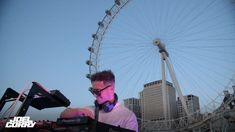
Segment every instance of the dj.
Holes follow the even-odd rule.
[[[63,111],[60,116],[62,118],[70,118],[82,116],[88,116],[94,119],[96,118],[100,122],[116,126],[118,126],[138,132],[138,125],[136,117],[134,113],[122,105],[118,103],[118,97],[116,93],[114,92],[115,88],[115,77],[111,70],[107,70],[109,71],[104,71],[93,74],[91,77],[92,88],[88,90],[93,94],[96,99],[94,103],[94,106],[90,107],[78,108],[68,108]]]

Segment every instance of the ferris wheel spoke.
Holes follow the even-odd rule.
[[[205,65],[200,64],[202,63],[198,63],[192,62],[192,60],[193,59],[186,57],[184,57],[184,60],[188,62],[190,62],[192,63],[188,63],[184,65],[190,64],[192,65],[188,67],[193,67],[193,64],[197,64],[198,66],[197,70],[201,71],[200,74],[203,75],[203,74],[205,70],[208,71],[212,72],[214,74],[212,75],[217,75],[217,77],[220,77],[221,79],[221,77],[229,79],[231,77],[229,75],[225,76],[226,75],[222,74],[219,72],[213,70],[205,64]],[[224,86],[218,82],[221,82],[218,80],[214,80],[213,79],[214,83],[219,83],[216,85],[220,85],[222,87]],[[211,77],[212,79],[216,77],[214,76]],[[211,74],[207,74],[206,77],[210,75]],[[218,68],[220,68],[219,66]],[[204,77],[200,77],[202,78]]]
[[[193,18],[189,17],[187,18],[192,18],[186,23],[192,23],[197,20],[200,16],[204,14],[204,12],[208,10],[208,8],[209,8],[218,0],[212,0],[205,6],[207,7],[204,7],[201,11],[197,12],[197,14],[193,16],[195,17],[191,17]],[[191,28],[192,28],[194,27],[190,25],[192,24],[188,24],[184,29],[184,30],[179,31],[181,32],[176,32],[176,34],[183,34],[183,32],[187,31]],[[192,27],[189,27],[190,26]]]
[[[188,71],[190,71],[193,70],[189,67],[191,66],[188,67],[192,70],[186,71],[185,69],[184,71],[185,68],[182,68],[186,66],[185,65],[181,66],[182,64],[181,65],[177,63],[177,61],[174,63],[177,70],[178,69],[180,71],[179,74],[180,75],[183,77],[188,76],[184,79],[187,79],[184,81],[188,82],[192,82],[193,83],[189,85],[193,88],[190,88],[192,91],[192,93],[197,93],[201,94],[203,99],[202,101],[204,101],[204,103],[209,102],[213,99],[207,94],[209,92],[207,92],[203,89],[197,89],[201,87],[199,84],[201,83],[196,80],[198,80],[196,76],[191,76],[196,74],[198,73],[190,72]],[[186,89],[188,89],[188,88],[184,88],[184,86],[182,87],[186,90],[185,91],[190,91]],[[186,92],[189,93],[191,92]],[[187,66],[186,69],[187,67],[188,68]]]

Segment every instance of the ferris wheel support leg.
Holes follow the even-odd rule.
[[[183,106],[184,109],[188,117],[190,117],[189,114],[189,112],[187,108],[186,102],[181,91],[178,81],[176,77],[176,75],[172,67],[172,66],[167,57],[165,57],[165,59],[167,66],[169,70],[170,75],[174,85],[176,88],[177,92],[179,95],[179,97]]]
[[[161,54],[161,59],[162,73],[162,85],[161,89],[162,87],[162,91],[163,105],[163,109],[165,121],[167,118],[167,109],[166,94],[166,84],[165,71],[165,67],[164,56],[165,55]]]

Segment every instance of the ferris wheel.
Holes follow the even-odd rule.
[[[234,92],[228,87],[231,87],[229,82],[235,71],[235,5],[229,0],[194,0],[190,1],[184,0],[175,1],[167,0],[150,0],[146,1],[134,0],[115,0],[114,5],[109,9],[105,10],[105,14],[102,20],[98,22],[98,29],[92,36],[93,39],[92,44],[88,49],[90,53],[90,59],[86,62],[89,66],[89,73],[87,77],[96,72],[107,69],[111,69],[116,74],[116,90],[122,98],[134,97],[138,97],[139,92],[143,89],[143,85],[149,82],[162,79],[162,69],[161,54],[159,45],[160,44],[165,51],[168,61],[171,65],[174,72],[183,95],[193,94],[199,97],[201,108],[206,105],[206,109],[214,109],[221,104],[223,97],[223,90],[229,90],[229,92]],[[172,82],[171,72],[166,70],[165,79]],[[159,43],[156,47],[156,39]]]

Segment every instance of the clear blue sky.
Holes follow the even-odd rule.
[[[185,0],[175,1],[159,1],[131,1],[119,14],[113,22],[106,33],[101,50],[100,61],[101,69],[113,69],[117,77],[117,91],[120,96],[120,100],[130,97],[138,97],[138,93],[143,89],[143,84],[152,81],[161,79],[159,54],[157,49],[152,44],[153,39],[160,38],[165,44],[170,54],[171,60],[182,87],[183,94],[194,94],[200,97],[200,103],[205,104],[222,92],[235,70],[235,9],[230,0],[195,0],[189,3]],[[113,4],[113,0],[101,0],[97,1],[85,0],[72,0],[68,1],[62,0],[37,0],[22,0],[18,1],[0,0],[0,58],[1,62],[0,69],[0,92],[2,95],[6,88],[11,87],[20,92],[26,85],[32,81],[36,81],[49,90],[57,89],[70,99],[72,107],[79,107],[93,103],[93,97],[87,90],[90,85],[89,81],[85,76],[88,72],[88,66],[84,63],[89,57],[89,53],[87,49],[92,43],[91,34],[97,30],[97,22],[103,18],[105,10],[110,8]],[[48,113],[58,114],[63,108],[48,110]],[[45,111],[40,111],[41,114],[45,114]],[[166,76],[170,80],[169,75]]]
[[[93,103],[93,97],[87,90],[90,85],[89,80],[85,77],[88,72],[88,66],[84,63],[89,57],[89,53],[87,49],[91,44],[91,34],[95,32],[97,28],[97,22],[105,15],[104,11],[112,5],[113,1],[89,1],[85,0],[81,1],[76,0],[64,1],[59,1],[55,0],[49,1],[45,0],[39,1],[24,0],[20,1],[16,1],[0,0],[0,58],[1,62],[0,75],[0,90],[1,96],[7,87],[10,87],[20,92],[26,85],[32,81],[36,81],[49,90],[58,89],[72,101],[71,106],[79,106],[88,105]]]

